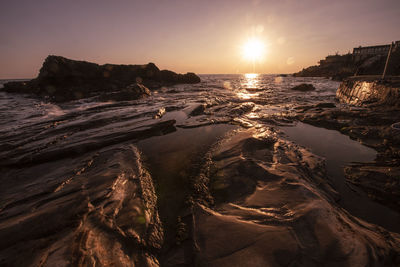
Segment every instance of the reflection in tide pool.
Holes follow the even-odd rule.
[[[341,197],[340,202],[342,206],[352,214],[365,220],[382,226],[393,231],[399,231],[398,220],[398,216],[396,212],[369,199],[362,193],[355,194],[346,182],[343,170],[345,166],[353,162],[369,162],[375,160],[377,152],[371,148],[367,147],[335,130],[330,130],[314,126],[299,122],[293,127],[280,127],[291,140],[299,144],[307,147],[314,153],[325,158],[327,171],[334,188],[339,192]]]

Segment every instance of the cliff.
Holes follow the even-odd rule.
[[[123,93],[129,99],[135,99],[150,93],[145,87],[154,88],[163,86],[184,83],[196,83],[200,82],[200,78],[193,73],[180,74],[167,70],[161,70],[153,63],[149,63],[145,65],[118,65],[110,64],[100,65],[93,63],[68,59],[60,56],[48,56],[45,60],[37,78],[27,82],[12,82],[5,84],[3,90],[14,93],[26,93],[45,98],[56,102],[66,101],[94,96],[114,92]]]

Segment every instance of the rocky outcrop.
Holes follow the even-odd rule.
[[[360,106],[368,104],[381,105],[400,106],[400,80],[396,81],[364,80],[366,79],[347,79],[341,83],[337,91],[336,95],[338,99],[342,102],[354,105]]]
[[[341,80],[354,74],[357,68],[352,60],[351,53],[346,55],[332,55],[328,56],[323,60],[319,61],[319,65],[312,66],[305,68],[298,72],[293,74],[293,76],[298,77],[331,77],[337,80]]]
[[[307,91],[311,91],[315,90],[315,87],[311,84],[302,83],[302,84],[296,86],[290,89],[292,90],[299,91],[303,91],[303,92]]]
[[[305,68],[298,72],[292,75],[296,77],[328,77],[340,81],[354,75],[381,75],[384,69],[386,61],[386,55],[366,55],[365,57],[358,59],[351,54],[346,54],[344,55],[332,55],[328,56],[324,59],[319,61],[319,64]],[[400,50],[398,49],[392,52],[387,68],[386,75],[396,76],[400,75]]]
[[[144,86],[152,88],[168,85],[183,83],[196,83],[200,82],[200,78],[193,73],[179,74],[166,70],[161,70],[153,63],[149,63],[145,65],[118,65],[110,64],[100,65],[93,63],[73,60],[58,56],[48,56],[44,62],[39,74],[37,78],[26,82],[14,82],[6,83],[3,90],[15,93],[26,93],[45,98],[58,102],[84,98],[117,91],[122,91],[123,93],[115,97],[119,100],[125,99],[123,95],[127,96],[128,100],[137,98],[148,95],[148,90],[142,88]]]

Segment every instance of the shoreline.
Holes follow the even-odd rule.
[[[340,192],[330,180],[329,161],[279,133],[279,127],[292,125],[297,120],[307,122],[312,119],[321,126],[329,126],[327,115],[344,114],[344,105],[334,102],[333,82],[323,79],[308,79],[316,88],[306,93],[290,89],[306,79],[283,77],[279,84],[275,82],[275,77],[261,76],[257,84],[261,89],[254,92],[255,83],[242,76],[230,80],[230,89],[223,87],[224,79],[203,76],[200,84],[172,86],[152,91],[152,95],[146,98],[133,100],[98,102],[91,106],[74,101],[57,105],[4,93],[0,101],[9,101],[7,107],[20,117],[21,125],[13,126],[13,134],[1,131],[0,136],[4,150],[0,154],[3,186],[0,193],[4,204],[0,207],[0,262],[14,262],[23,265],[44,262],[48,264],[65,263],[112,262],[126,264],[165,266],[204,264],[214,266],[236,262],[245,265],[247,260],[243,253],[265,265],[294,263],[306,265],[315,262],[348,264],[355,262],[377,264],[383,260],[396,264],[400,261],[400,234],[360,219],[341,207]],[[55,107],[62,108],[62,112],[49,116],[42,110]],[[362,115],[359,108],[357,113],[349,108],[349,116]],[[332,117],[332,128],[339,121],[337,117]],[[350,119],[346,127],[352,127]],[[358,253],[346,253],[355,249]],[[327,253],[334,256],[326,259]],[[272,85],[276,91],[267,88]],[[352,173],[360,173],[356,168]],[[390,206],[391,202],[381,202]]]

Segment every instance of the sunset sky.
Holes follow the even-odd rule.
[[[400,0],[337,0],[333,1],[315,0],[282,0],[278,1],[256,0],[203,0],[199,1],[189,0],[122,0],[118,1],[102,0],[63,1],[59,0],[0,0],[0,78],[30,78],[36,76],[45,57],[50,54],[99,63],[138,64],[153,62],[162,69],[169,69],[177,72],[216,73],[244,73],[253,71],[253,64],[243,57],[243,44],[250,38],[256,38],[262,42],[265,48],[262,60],[256,60],[255,71],[259,73],[290,73],[315,64],[327,55],[337,52],[346,53],[356,46],[365,45],[385,44],[400,39]]]

